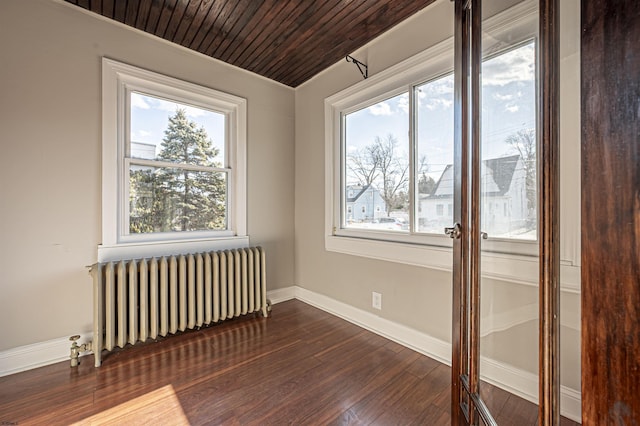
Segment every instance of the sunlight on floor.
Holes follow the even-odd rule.
[[[124,424],[133,425],[189,425],[189,422],[176,395],[172,385],[168,385],[104,411],[74,424],[75,425],[120,425]]]

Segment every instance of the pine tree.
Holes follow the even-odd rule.
[[[132,206],[131,232],[160,232],[222,229],[226,228],[226,183],[223,174],[218,172],[190,170],[179,165],[193,165],[209,167],[223,167],[213,159],[220,153],[213,145],[204,128],[189,120],[184,109],[178,109],[169,121],[157,160],[176,163],[176,168],[157,168],[153,174],[148,170],[135,171],[131,173],[132,201],[136,197],[136,206]],[[138,194],[133,194],[133,188],[137,188]],[[134,211],[136,216],[133,221]]]

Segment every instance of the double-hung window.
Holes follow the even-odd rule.
[[[99,258],[109,258],[114,250],[125,250],[127,255],[137,256],[136,247],[143,247],[139,255],[166,254],[216,247],[214,243],[224,241],[224,247],[246,244],[246,159],[246,101],[242,98],[113,61],[103,59],[103,243],[99,250]]]

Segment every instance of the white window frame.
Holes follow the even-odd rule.
[[[330,251],[447,271],[452,269],[451,239],[443,235],[394,233],[380,230],[341,229],[344,173],[341,166],[344,154],[341,137],[341,123],[343,114],[366,107],[409,89],[411,107],[413,107],[413,87],[447,74],[453,70],[453,38],[449,38],[404,61],[325,99],[325,249]],[[482,255],[482,273],[484,277],[529,285],[537,285],[538,280],[537,241],[506,240],[486,241],[482,244],[489,252]],[[575,248],[579,241],[579,228],[571,225],[579,220],[579,212],[576,206],[569,206],[561,219],[562,225],[569,224],[563,234],[567,248],[561,255],[561,279],[563,290],[579,292],[580,284],[579,260]],[[499,43],[501,34],[514,34],[514,29],[523,26],[523,22],[536,22],[538,11],[536,2],[528,1],[515,6],[483,22],[485,32],[496,36],[494,42]],[[564,171],[579,176],[579,164],[574,160],[563,160]],[[532,38],[532,32],[527,29],[518,34],[518,39],[510,38],[509,44],[514,45]],[[490,40],[485,40],[485,49],[491,51]],[[535,23],[527,28],[538,27]]]
[[[98,248],[98,261],[186,253],[204,250],[244,247],[250,243],[247,235],[246,188],[246,99],[109,59],[103,58],[102,65],[102,243]],[[129,209],[129,185],[126,148],[129,137],[130,93],[134,91],[155,97],[167,99],[180,103],[217,112],[225,115],[225,129],[227,142],[225,148],[226,163],[224,167],[227,178],[227,229],[223,230],[138,234],[129,234],[127,229]]]

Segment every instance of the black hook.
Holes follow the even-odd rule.
[[[368,66],[349,55],[346,55],[346,61],[349,62],[356,64],[364,79],[368,79]]]

